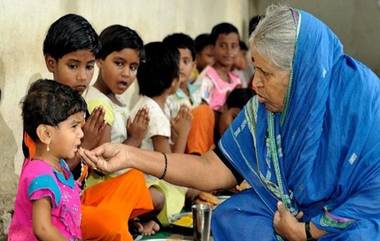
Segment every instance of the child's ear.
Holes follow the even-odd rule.
[[[98,59],[96,60],[96,64],[99,70],[100,69],[101,69],[103,62],[103,60],[102,59]]]
[[[172,81],[170,88],[172,89],[175,89],[177,86],[180,79],[178,78],[180,77],[176,78]]]
[[[48,72],[54,73],[56,68],[57,62],[52,56],[48,55],[45,56],[45,61],[47,68],[50,71]]]
[[[44,124],[40,124],[37,128],[36,133],[41,143],[46,144],[46,145],[50,144],[51,140],[52,133],[51,132],[51,126],[46,125]]]

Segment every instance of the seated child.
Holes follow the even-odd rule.
[[[99,145],[107,142],[128,144],[139,147],[146,131],[149,122],[149,118],[146,107],[139,109],[133,121],[130,121],[128,108],[124,103],[122,98],[118,98],[118,95],[124,93],[131,84],[135,81],[138,67],[140,63],[141,56],[144,56],[143,41],[135,31],[127,27],[119,25],[112,25],[103,30],[99,36],[102,47],[97,56],[97,63],[99,70],[98,77],[94,85],[90,87],[84,96],[88,105],[89,112],[92,113],[97,107],[101,107],[105,113],[105,120],[107,124],[101,136]],[[85,184],[88,186],[101,182],[105,178],[117,175],[115,174],[104,176],[97,175],[93,171]],[[118,174],[124,173],[119,171]]]
[[[212,66],[209,66],[204,69],[196,81],[196,84],[201,85],[201,95],[203,100],[214,110],[219,111],[223,105],[229,92],[241,84],[241,80],[232,71],[234,60],[239,51],[239,34],[237,28],[231,24],[227,23],[220,23],[213,27],[210,37],[214,46],[213,50],[215,62]]]
[[[214,146],[219,140],[224,132],[229,126],[240,111],[254,94],[253,89],[243,88],[236,88],[228,96],[226,102],[219,113],[212,110],[207,104],[203,104],[192,110],[193,120],[187,143],[186,153],[192,154],[201,155],[214,148]]]
[[[240,48],[239,52],[235,59],[233,66],[233,72],[240,78],[241,82],[241,86],[242,88],[246,88],[248,87],[253,76],[253,70],[248,60],[247,53],[248,55],[248,48],[244,41],[240,40],[239,46]]]
[[[196,54],[195,59],[196,65],[196,69],[200,74],[203,70],[203,69],[210,65],[213,65],[215,61],[214,58],[213,48],[213,44],[210,37],[210,34],[206,33],[198,35],[195,39],[195,48]]]
[[[206,66],[215,64],[214,63],[213,49],[213,45],[211,41],[210,36],[208,33],[202,33],[204,34],[200,34],[195,38],[194,42],[195,52],[195,65],[197,65],[193,69],[189,78],[190,78],[190,83],[193,83],[197,79],[199,75]]]
[[[79,149],[83,135],[82,127],[86,110],[86,103],[80,95],[69,87],[52,80],[38,80],[31,85],[22,104],[23,127],[25,131],[34,142],[36,146],[33,158],[26,157],[22,168],[16,197],[14,213],[8,235],[8,240],[15,241],[36,240],[78,240],[82,238],[80,227],[81,220],[80,207],[80,189],[64,159],[74,157]]]
[[[54,80],[70,87],[82,95],[85,92],[89,85],[94,73],[95,57],[100,48],[99,38],[97,34],[89,22],[81,16],[74,14],[67,14],[56,20],[49,28],[43,43],[43,52],[47,68],[53,75]],[[83,127],[84,135],[82,142],[82,147],[91,149],[98,146],[100,133],[104,130],[105,125],[104,120],[104,112],[99,108],[90,115],[87,115],[86,122]],[[87,169],[85,165],[78,165],[80,161],[79,155],[74,158],[67,160],[68,164],[73,171],[74,177],[82,182],[87,174]],[[33,145],[29,140],[28,147],[23,149],[27,155],[29,150],[33,150]]]
[[[170,153],[174,152],[183,153],[186,145],[187,136],[190,129],[191,117],[189,109],[183,106],[180,110],[177,117],[171,121],[169,112],[165,104],[168,96],[174,93],[178,89],[179,81],[179,53],[177,49],[168,46],[160,42],[155,42],[145,45],[146,57],[146,61],[140,64],[137,74],[137,79],[139,84],[141,97],[131,113],[132,117],[143,105],[149,109],[149,116],[150,120],[147,133],[142,143],[141,148],[151,150],[155,150],[163,153]],[[163,225],[169,224],[171,216],[180,212],[183,207],[185,199],[186,188],[179,187],[153,177],[149,177],[148,182],[152,195],[155,210],[159,212],[158,219]],[[170,144],[171,136],[171,127],[179,134],[177,140],[173,140],[173,145]]]
[[[124,92],[133,82],[136,78],[136,74],[140,63],[140,59],[144,56],[143,41],[135,31],[127,27],[119,25],[113,25],[104,29],[99,36],[100,42],[102,47],[97,55],[97,64],[99,68],[99,74],[94,86],[91,86],[85,94],[89,112],[93,112],[98,107],[102,107],[105,113],[104,118],[107,124],[101,135],[99,145],[106,142],[121,143],[139,146],[145,134],[149,120],[147,109],[143,108],[139,109],[133,121],[129,121],[129,112],[126,106],[118,96]],[[143,181],[141,173],[133,170],[123,175],[118,176],[127,170],[107,175],[100,175],[91,170],[82,199],[82,210],[86,210],[84,214],[82,229],[84,238],[89,239],[114,240],[131,240],[127,224],[128,220],[153,209],[152,199]],[[113,224],[112,228],[108,228],[100,232],[96,229],[99,215],[103,214],[109,217],[108,223]],[[140,231],[149,234],[159,230],[159,226],[152,222],[145,225],[139,224]]]
[[[179,73],[179,82],[180,82],[178,90],[173,94],[168,97],[167,102],[171,117],[175,117],[178,113],[180,106],[185,105],[190,108],[198,106],[201,102],[200,87],[199,85],[194,85],[190,82],[190,78],[191,72],[195,65],[194,61],[195,55],[194,41],[191,37],[185,34],[181,33],[175,33],[164,37],[163,43],[173,48],[177,48],[180,54]]]

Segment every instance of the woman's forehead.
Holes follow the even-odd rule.
[[[260,53],[257,48],[255,44],[253,42],[251,50],[252,60],[252,61],[257,67],[264,68],[268,70],[273,70],[277,69],[271,61],[265,56],[261,54]]]

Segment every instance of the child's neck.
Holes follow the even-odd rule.
[[[229,73],[231,69],[231,66],[225,66],[220,64],[216,62],[213,66],[213,67],[216,71],[221,79],[227,82],[231,82],[231,80],[229,76]]]
[[[56,170],[62,172],[63,172],[63,170],[60,164],[60,158],[53,155],[52,152],[46,150],[46,147],[41,145],[36,145],[36,151],[35,156],[31,159],[37,160],[41,160],[46,162]]]
[[[164,93],[159,96],[152,97],[153,100],[160,106],[163,111],[164,109],[164,108],[167,98],[169,95],[167,91],[164,92]]]
[[[185,81],[186,82],[182,82],[180,85],[181,90],[188,96],[190,96],[190,92],[189,91],[187,82]]]
[[[119,100],[115,97],[115,95],[105,83],[101,77],[100,73],[96,81],[93,86],[97,89],[102,93],[108,97],[112,102],[118,105],[122,105]]]
[[[97,79],[93,86],[106,96],[113,95],[113,94],[109,87],[106,85],[101,76],[101,74],[99,74]]]

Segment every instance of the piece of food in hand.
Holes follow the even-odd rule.
[[[219,203],[219,199],[214,195],[210,193],[205,192],[201,192],[198,196],[195,202],[198,203],[208,204],[214,206],[218,205]]]

